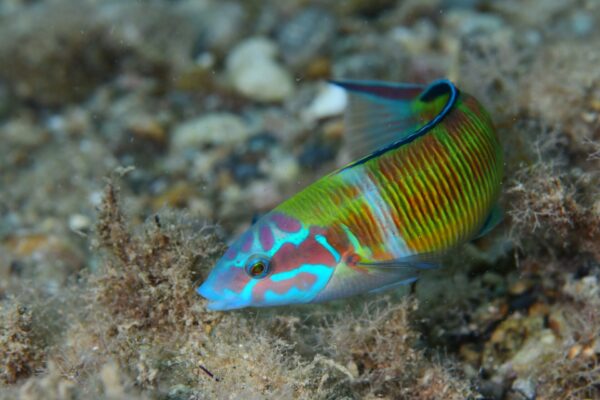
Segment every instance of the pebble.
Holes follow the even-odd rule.
[[[511,390],[514,394],[510,399],[521,400],[535,400],[536,396],[536,386],[534,381],[530,379],[525,379],[519,378],[514,381],[512,385]]]
[[[499,31],[504,25],[503,19],[496,15],[470,11],[463,9],[458,10],[454,10],[448,13],[444,21],[446,26],[463,36],[467,36],[477,34],[487,34]]]
[[[567,323],[561,311],[557,310],[549,312],[548,319],[548,326],[554,333],[558,337],[562,337],[566,331]]]
[[[47,130],[43,129],[28,118],[11,119],[2,126],[3,140],[4,145],[14,148],[16,146],[30,148],[43,144],[48,141],[50,137]]]
[[[203,147],[207,145],[228,145],[242,141],[249,137],[249,131],[244,123],[240,118],[233,114],[227,113],[215,113],[202,116],[185,122],[177,126],[173,134],[172,143],[175,150],[181,151],[192,148]]]
[[[295,181],[298,177],[300,172],[300,167],[296,159],[292,157],[281,156],[277,158],[273,161],[273,165],[276,167],[271,170],[270,176],[273,180],[279,184],[288,184]]]
[[[194,190],[192,185],[184,182],[177,182],[156,197],[152,199],[151,205],[153,210],[157,211],[164,207],[168,207],[175,208],[186,207],[190,198],[194,195]]]
[[[566,282],[563,288],[563,292],[571,296],[576,299],[580,300],[597,299],[600,294],[600,286],[598,280],[595,276],[587,276],[577,280],[570,279]]]
[[[581,344],[577,343],[571,347],[570,348],[567,354],[567,358],[570,360],[572,360],[579,356],[580,355],[582,350],[583,350],[583,346]]]
[[[214,211],[213,212],[214,207],[208,200],[199,198],[195,198],[191,197],[193,198],[188,199],[188,203],[187,208],[192,215],[200,217],[209,220],[213,217]]]
[[[524,280],[519,280],[509,287],[509,293],[514,296],[517,296],[522,294],[529,290],[532,286],[532,283],[528,281]]]
[[[596,216],[597,218],[600,217],[600,199],[597,199],[593,204],[591,208],[592,212],[592,214]],[[594,153],[596,159],[600,159],[600,149]]]
[[[390,67],[390,66],[386,59],[380,54],[376,52],[366,52],[353,54],[346,57],[342,57],[335,62],[332,69],[332,75],[336,77],[343,77],[346,79],[365,79],[386,76]]]
[[[207,152],[201,152],[195,153],[192,161],[191,162],[191,166],[186,163],[179,163],[180,159],[176,157],[170,157],[169,160],[168,168],[175,171],[186,171],[192,179],[198,179],[214,179],[213,170],[215,166],[228,153],[223,149]]]
[[[294,84],[291,74],[276,61],[277,45],[268,39],[260,37],[255,37],[246,40],[237,45],[228,56],[226,62],[227,72],[235,89],[241,94],[253,100],[264,102],[276,102],[284,100],[294,92]]]
[[[263,154],[275,146],[277,142],[277,138],[269,132],[263,132],[253,136],[247,141],[246,150],[247,152],[252,153]]]
[[[333,148],[329,145],[321,142],[316,141],[312,141],[307,144],[299,155],[298,160],[301,166],[305,168],[312,169],[316,169],[327,161],[335,160],[335,152]]]
[[[263,132],[250,137],[242,146],[236,146],[236,150],[220,157],[215,167],[218,174],[227,174],[237,182],[241,184],[246,184],[253,180],[265,177],[267,172],[274,167],[269,166],[267,154],[270,150],[274,148],[277,141],[275,137],[267,132]]]
[[[465,343],[460,346],[459,351],[460,358],[468,363],[472,365],[479,365],[481,357],[481,352],[476,348],[474,344],[469,343]]]
[[[391,40],[401,45],[403,49],[412,54],[417,54],[425,52],[431,49],[431,47],[436,38],[436,29],[432,22],[428,20],[421,20],[412,27],[399,26],[392,29],[389,35]]]
[[[263,129],[269,132],[281,143],[289,147],[293,147],[294,143],[297,143],[305,133],[306,127],[305,123],[291,114],[282,110],[275,108],[269,108],[259,115],[259,122],[262,128]],[[304,104],[308,103],[308,100],[307,100]]]
[[[583,11],[576,11],[571,17],[571,28],[574,34],[579,37],[584,37],[590,34],[594,29],[594,17]]]
[[[131,135],[137,139],[154,143],[162,147],[167,142],[167,133],[162,123],[155,118],[147,115],[134,116],[128,126],[128,130],[131,134]]]
[[[281,201],[281,195],[273,182],[260,180],[251,183],[244,193],[254,210],[265,211],[277,206]]]
[[[234,159],[233,161],[238,161],[235,165],[231,166],[233,177],[236,181],[243,184],[262,177],[261,172],[257,163],[249,163]]]
[[[203,17],[201,22],[203,26],[203,30],[198,40],[195,45],[195,51],[198,55],[206,49],[213,49],[224,52],[233,45],[238,38],[243,34],[244,23],[247,17],[242,3],[232,2],[218,2],[202,13]]]
[[[345,129],[345,125],[343,119],[339,118],[338,119],[334,119],[323,124],[323,132],[324,138],[331,141],[338,142],[343,138]]]
[[[482,357],[483,368],[493,370],[498,369],[498,362],[505,362],[503,368],[512,369],[521,371],[526,363],[532,360],[538,360],[537,357],[543,353],[547,348],[545,343],[541,338],[548,339],[547,334],[551,335],[550,340],[555,340],[552,331],[544,328],[544,316],[526,317],[516,312],[498,324],[485,344]],[[536,347],[541,345],[541,349]]]
[[[346,109],[348,100],[345,91],[341,88],[335,85],[330,84],[322,85],[316,96],[307,108],[302,113],[302,118],[307,122],[311,123],[323,118],[326,118],[342,114]]]
[[[221,190],[220,195],[219,202],[221,207],[219,211],[219,217],[224,218],[239,215],[240,211],[248,207],[244,204],[247,197],[246,191],[242,191],[238,185],[233,184],[229,184]]]
[[[598,343],[599,343],[596,339],[589,344],[584,347],[582,351],[582,356],[589,359],[590,358],[594,357],[598,352],[599,348]]]
[[[331,76],[331,60],[326,57],[318,57],[313,59],[312,59],[306,68],[306,78],[314,80],[327,78]]]
[[[312,59],[332,41],[336,29],[334,17],[327,11],[319,7],[308,7],[297,14],[281,27],[278,33],[277,38],[280,47],[285,61],[292,66],[304,65]]]
[[[505,284],[505,279],[501,275],[491,271],[486,271],[482,277],[482,282],[490,286],[500,286]]]
[[[68,223],[69,229],[76,232],[83,231],[87,229],[91,226],[91,220],[88,216],[81,214],[71,214],[68,219]]]
[[[188,399],[196,397],[196,393],[193,388],[182,384],[177,384],[169,388],[167,398],[175,400],[184,399]],[[197,374],[199,375],[206,372],[198,371]]]
[[[81,251],[70,238],[52,234],[33,233],[21,235],[10,236],[0,242],[0,251],[6,254],[14,265],[12,269],[14,273],[21,274],[26,279],[41,283],[47,291],[55,293],[68,278],[81,269],[84,264],[84,258]]]
[[[551,330],[547,329],[543,329],[536,335],[530,337],[516,353],[509,362],[515,372],[520,375],[526,376],[536,365],[540,365],[546,357],[550,356],[557,349],[557,341],[555,336]]]
[[[8,249],[17,256],[22,257],[31,257],[40,251],[44,252],[54,247],[58,242],[56,237],[43,234],[30,234],[21,236],[9,237],[4,243]]]

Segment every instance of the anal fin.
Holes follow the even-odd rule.
[[[342,263],[329,282],[326,290],[321,292],[314,298],[313,302],[320,302],[362,293],[374,293],[407,284],[417,281],[423,272],[437,268],[441,265],[439,262],[441,254],[435,253],[423,253],[425,254],[412,255],[395,259],[381,260],[372,260],[364,259],[350,264]]]
[[[388,283],[369,291],[369,293],[377,293],[413,283],[419,279],[421,272],[439,268],[441,254],[433,253],[425,253],[414,255],[393,259],[381,261],[362,261],[357,264],[373,271],[386,271],[395,275],[396,279]]]

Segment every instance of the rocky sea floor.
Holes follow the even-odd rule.
[[[600,399],[600,2],[593,0],[502,0],[193,1],[2,0],[0,8],[0,399]],[[348,161],[344,147],[343,100],[324,82],[330,78],[377,79],[405,82],[427,82],[444,75],[475,96],[489,109],[505,149],[506,171],[501,202],[507,214],[499,229],[448,257],[446,268],[405,290],[318,305],[210,313],[194,290],[234,236],[247,228],[254,215],[268,210],[308,183]]]

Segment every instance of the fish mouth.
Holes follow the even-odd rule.
[[[248,305],[243,303],[238,299],[230,299],[224,298],[223,294],[216,293],[207,282],[205,282],[197,288],[196,292],[207,300],[206,308],[211,311],[223,311],[242,308]]]

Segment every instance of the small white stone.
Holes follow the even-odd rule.
[[[342,114],[345,110],[347,106],[347,95],[344,89],[332,84],[328,84],[323,86],[309,106],[303,113],[303,118],[308,122],[313,122],[317,120]]]
[[[173,147],[177,150],[184,150],[190,148],[201,147],[210,144],[219,145],[235,143],[245,140],[249,136],[249,132],[246,126],[240,118],[232,114],[226,113],[216,113],[199,117],[185,122],[179,125],[175,130],[173,136]]]
[[[81,231],[87,229],[91,225],[91,221],[90,218],[84,215],[80,214],[73,214],[69,216],[68,223],[69,228],[73,231]]]
[[[588,14],[584,11],[576,11],[571,18],[571,27],[574,33],[578,36],[586,36],[593,31],[594,27],[594,20],[593,16]]]
[[[273,182],[267,181],[253,181],[247,188],[245,192],[253,209],[258,210],[267,210],[272,208],[282,201],[281,194],[277,189]]]
[[[438,36],[434,25],[429,20],[421,20],[413,26],[409,28],[404,26],[399,26],[395,27],[390,31],[389,35],[392,40],[402,46],[403,51],[413,54],[421,54],[431,49],[431,46]]]
[[[536,387],[535,382],[531,379],[527,379],[519,378],[514,381],[512,385],[512,390],[521,395],[520,398],[523,398],[525,400],[532,400],[536,398]]]
[[[205,52],[198,55],[195,60],[196,64],[197,65],[205,69],[210,69],[214,67],[216,60],[214,54],[210,52]]]
[[[496,32],[504,27],[504,21],[497,15],[481,13],[468,10],[453,10],[447,14],[445,21],[446,26],[464,36],[480,33],[485,33],[487,34]]]
[[[556,348],[556,338],[550,329],[544,329],[535,336],[528,339],[509,362],[513,370],[519,374],[524,374],[530,369],[532,365],[538,364],[545,357],[552,353]]]
[[[268,39],[261,37],[254,37],[243,41],[233,48],[226,61],[227,68],[228,70],[240,68],[243,68],[248,61],[254,59],[274,59],[277,55],[277,45]]]
[[[227,72],[235,89],[245,96],[257,101],[267,102],[282,101],[293,93],[294,89],[293,79],[289,72],[276,61],[277,47],[273,42],[263,38],[250,38],[237,45],[229,55],[226,61]]]
[[[98,190],[99,191],[94,191],[89,194],[88,199],[89,203],[95,207],[99,207],[102,203],[103,197],[103,192]]]
[[[212,217],[213,211],[212,207],[209,201],[205,199],[189,199],[189,211],[195,216],[208,219]]]
[[[233,184],[227,186],[221,193],[219,201],[221,205],[220,212],[220,216],[228,216],[233,215],[241,209],[243,209],[245,200],[246,200],[245,194],[238,185]]]
[[[274,181],[280,184],[284,185],[289,184],[297,179],[299,175],[300,171],[300,167],[296,159],[289,157],[281,157],[274,161],[275,168],[272,168],[271,175]]]

